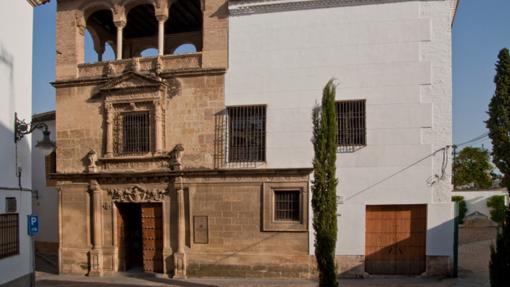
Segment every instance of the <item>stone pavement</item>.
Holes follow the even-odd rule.
[[[304,280],[262,279],[228,278],[196,278],[185,280],[161,279],[149,275],[126,273],[114,277],[94,278],[82,276],[60,276],[44,272],[37,272],[37,287],[91,287],[95,286],[114,287],[151,286],[194,287],[279,287],[287,286],[298,287],[306,287],[317,286],[316,281]],[[344,279],[339,282],[341,287],[448,287],[490,287],[488,266],[491,240],[482,240],[462,244],[459,249],[459,278],[431,278],[396,276],[376,276],[366,279]]]

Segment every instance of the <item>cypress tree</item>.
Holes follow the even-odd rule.
[[[503,185],[510,191],[510,57],[509,50],[505,48],[501,50],[498,56],[498,61],[496,65],[496,75],[494,81],[496,85],[496,89],[489,105],[489,118],[486,122],[493,148],[492,152],[493,162],[503,174]],[[491,287],[497,287],[510,286],[510,210],[507,209],[505,222],[502,226],[497,238],[495,246],[491,246],[490,275]]]
[[[315,253],[319,274],[319,286],[324,287],[331,287],[338,286],[335,264],[335,248],[337,236],[336,199],[336,188],[337,184],[336,173],[337,127],[337,123],[335,105],[335,92],[336,88],[333,80],[329,80],[323,91],[322,106],[314,108],[313,115],[313,141],[315,157],[313,161],[314,175],[312,191],[313,225],[315,232]]]

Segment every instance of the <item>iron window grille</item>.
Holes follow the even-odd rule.
[[[275,221],[301,221],[300,198],[300,190],[274,190],[274,211]]]
[[[0,259],[20,254],[19,253],[19,215],[16,213],[8,213],[6,214],[0,214]]]
[[[227,149],[228,159],[229,162],[261,162],[266,160],[266,106],[260,105],[256,106],[251,106],[227,107],[228,122],[228,145]]]
[[[122,154],[141,154],[145,153],[150,152],[151,148],[151,119],[150,112],[146,111],[141,112],[130,112],[122,113],[122,141],[121,139],[122,147]]]
[[[349,100],[347,101],[342,101],[336,102],[336,111],[338,131],[337,136],[337,144],[341,151],[350,152],[356,150],[356,147],[361,147],[366,145],[366,100]]]

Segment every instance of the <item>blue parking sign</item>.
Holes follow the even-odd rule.
[[[38,216],[31,215],[27,215],[27,220],[28,234],[29,236],[33,236],[37,234],[39,231],[39,225]]]

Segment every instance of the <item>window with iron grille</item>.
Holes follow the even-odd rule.
[[[342,101],[336,102],[336,110],[338,130],[337,139],[337,145],[340,147],[347,147],[366,146],[366,100],[350,100],[348,101]]]
[[[256,162],[265,161],[266,157],[265,156],[266,149],[265,145],[266,137],[266,106],[244,106],[240,107],[227,107],[228,119],[228,162]]]
[[[300,221],[301,214],[300,207],[300,190],[274,190],[274,209],[275,207],[274,215],[276,221]]]
[[[122,113],[122,154],[135,154],[146,153],[150,151],[151,147],[151,127],[150,112],[128,112],[126,113]]]
[[[9,214],[0,214],[0,259],[3,258],[19,254],[19,218],[18,214],[11,213]]]

